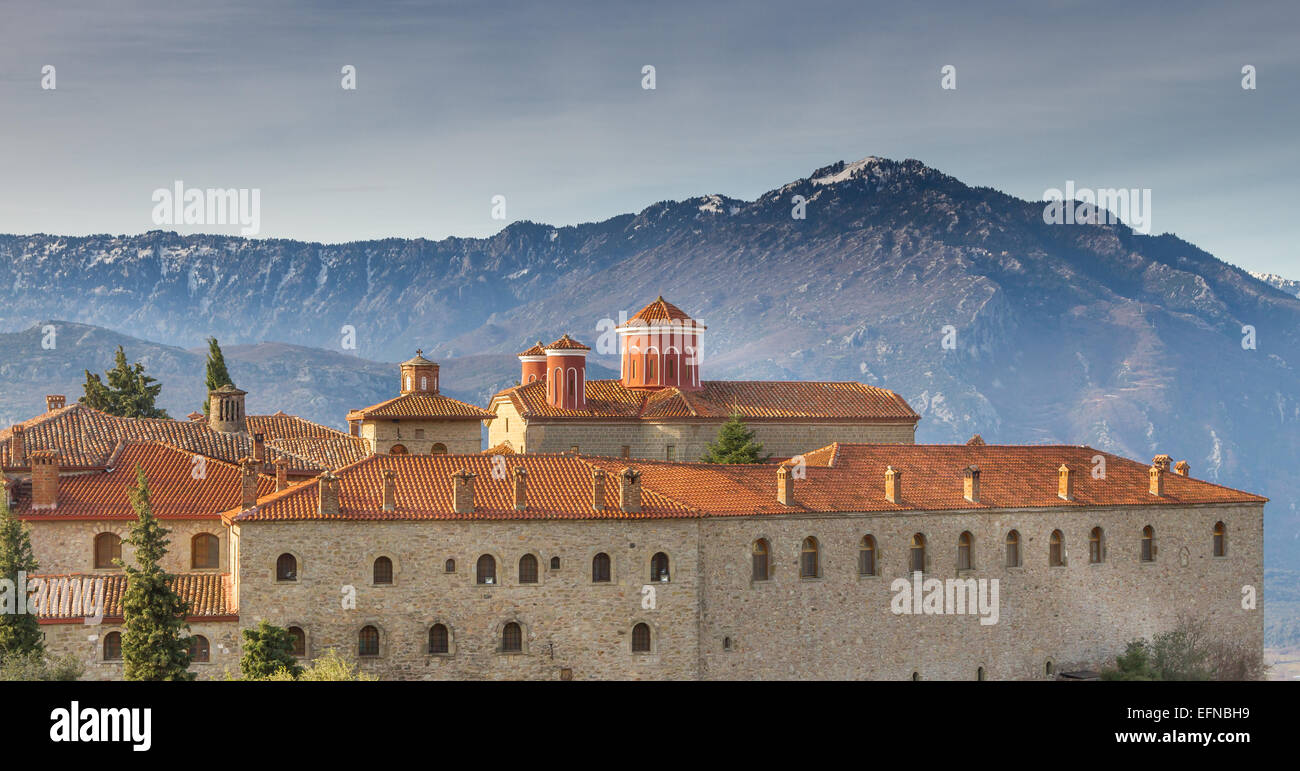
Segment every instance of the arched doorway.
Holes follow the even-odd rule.
[[[430,453],[436,455],[447,454],[447,448],[445,444],[441,443],[436,443],[431,447]]]
[[[390,449],[390,454],[397,455],[404,455],[408,454],[407,448],[401,444],[394,444]]]

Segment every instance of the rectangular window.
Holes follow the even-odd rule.
[[[667,445],[665,449],[665,455],[667,461],[675,461],[675,445]]]
[[[579,445],[576,445],[576,444],[571,446],[571,452],[575,454],[579,454]]]
[[[623,445],[621,448],[621,457],[625,459],[630,458],[630,445]]]

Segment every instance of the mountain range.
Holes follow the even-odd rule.
[[[14,388],[29,402],[46,382],[70,390],[84,379],[81,369],[105,369],[119,339],[164,382],[165,407],[187,411],[201,402],[204,337],[220,338],[238,384],[250,391],[250,412],[284,410],[337,426],[348,409],[388,398],[396,388],[392,364],[420,348],[446,365],[442,381],[451,394],[479,404],[519,376],[513,353],[566,332],[596,348],[593,364],[616,368],[608,328],[660,294],[707,325],[704,368],[706,378],[854,379],[896,390],[922,415],[917,441],[954,442],[978,433],[993,443],[1086,443],[1141,460],[1162,452],[1189,461],[1194,475],[1267,495],[1266,552],[1269,566],[1300,567],[1300,379],[1300,283],[1273,276],[1254,276],[1171,234],[1142,235],[1121,224],[1046,224],[1043,204],[964,183],[916,160],[867,159],[832,164],[748,201],[717,194],[659,203],[603,221],[562,227],[516,221],[489,238],[399,239],[333,244],[161,232],[73,237],[42,235],[0,235],[0,284],[10,289],[0,309],[0,418],[29,416],[36,404],[17,409]],[[38,348],[45,323],[60,327],[57,353]]]

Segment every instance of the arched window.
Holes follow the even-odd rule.
[[[1052,661],[1048,660],[1045,664],[1045,675],[1049,677],[1053,676],[1055,671]]]
[[[592,562],[592,581],[600,583],[611,581],[611,564],[609,555],[603,552],[595,555]]]
[[[408,374],[405,379],[406,385],[406,390],[408,391],[412,390],[412,377]]]
[[[449,635],[448,628],[444,625],[439,623],[432,626],[429,631],[428,654],[445,654],[449,653]]]
[[[509,622],[503,627],[501,648],[502,652],[522,652],[522,630],[519,624],[515,622]]]
[[[649,653],[651,650],[651,632],[649,626],[644,623],[637,623],[632,630],[632,653]]]
[[[368,624],[360,630],[358,638],[358,655],[364,657],[373,657],[379,655],[379,632],[377,628]]]
[[[1213,556],[1218,557],[1222,557],[1226,556],[1226,525],[1221,521],[1215,523],[1213,533]]]
[[[114,561],[121,559],[121,538],[113,533],[101,533],[94,538],[94,563],[96,569],[104,569],[117,567]]]
[[[446,573],[454,573],[456,570],[456,563],[454,559],[447,559],[444,564],[444,569]]]
[[[525,554],[520,558],[519,565],[519,583],[524,584],[534,584],[538,582],[538,563],[536,557],[531,554]]]
[[[636,377],[636,366],[635,368],[636,361],[633,357],[630,361],[630,372],[629,379],[634,381]],[[633,353],[635,356],[635,349]]]
[[[426,375],[421,377],[420,386],[421,390],[428,390],[427,379]]]
[[[985,668],[981,666],[977,668],[977,681],[985,681],[986,677]]]
[[[915,533],[911,539],[909,561],[909,572],[924,572],[925,566],[925,556],[926,540],[924,535],[920,533]]]
[[[447,448],[445,444],[441,443],[434,443],[431,448],[430,453],[434,455],[438,455],[447,454]]]
[[[550,569],[554,571],[555,570],[559,570],[561,566],[561,559],[557,556],[555,556],[550,559]]]
[[[1089,537],[1089,558],[1090,564],[1100,564],[1103,560],[1104,534],[1102,528],[1098,527],[1094,527],[1091,531]]]
[[[191,645],[189,650],[191,662],[206,663],[210,661],[210,644],[207,638],[201,635],[194,635],[192,639]]]
[[[810,536],[802,541],[800,560],[800,577],[805,579],[818,577],[820,568],[819,559],[819,547],[817,539]]]
[[[647,352],[645,355],[645,363],[644,367],[645,377],[645,383],[648,385],[654,381],[656,371],[655,360],[651,353]]]
[[[669,558],[664,552],[656,552],[652,558],[651,563],[651,580],[654,581],[666,582],[670,580],[669,563]]]
[[[919,672],[913,671],[911,675],[911,680],[915,682],[921,679]]]
[[[860,539],[859,550],[858,571],[860,576],[875,576],[877,567],[876,543],[874,537],[869,534]]]
[[[194,536],[191,543],[192,559],[192,569],[215,569],[219,567],[219,539],[215,534],[201,533]]]
[[[957,566],[957,570],[969,570],[973,569],[972,548],[973,537],[969,531],[964,531],[959,535]]]
[[[1141,561],[1146,562],[1151,562],[1155,560],[1154,530],[1152,526],[1148,525],[1142,530],[1141,553]]]
[[[496,563],[493,556],[485,554],[478,559],[476,566],[476,580],[478,584],[496,584]]]
[[[292,554],[284,553],[278,557],[276,565],[276,579],[279,581],[297,581],[297,564],[296,559]]]
[[[382,556],[375,560],[373,567],[373,584],[393,584],[393,564],[390,558]]]
[[[390,448],[389,453],[393,455],[404,455],[408,454],[408,450],[404,445],[400,444],[395,444]]]
[[[306,656],[306,647],[305,643],[306,639],[305,631],[301,627],[295,626],[290,626],[287,630],[291,640],[291,652],[294,657]]]
[[[1059,530],[1054,530],[1051,535],[1049,541],[1049,566],[1055,567],[1064,565],[1063,558],[1063,533]]]
[[[768,540],[760,538],[753,543],[752,550],[752,580],[759,581],[768,580],[770,573],[770,546]]]
[[[666,356],[665,363],[665,381],[669,384],[675,383],[676,371],[675,363],[677,356],[676,352],[671,352]]]
[[[1013,529],[1007,533],[1005,544],[1006,548],[1006,552],[1005,567],[1019,567],[1021,563],[1020,546],[1020,537],[1018,531]]]
[[[103,640],[103,659],[106,661],[120,661],[122,658],[121,645],[121,636],[119,632],[114,631],[106,634]]]

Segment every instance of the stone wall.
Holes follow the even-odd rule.
[[[79,521],[30,520],[25,522],[30,530],[33,549],[39,564],[39,572],[47,574],[92,573],[109,573],[122,572],[120,568],[97,570],[94,566],[94,538],[101,533],[108,532],[116,533],[123,541],[128,537],[133,520]],[[207,520],[164,519],[162,525],[171,531],[168,552],[162,562],[163,569],[170,573],[191,572],[226,572],[229,568],[227,530],[218,517]],[[218,568],[207,571],[197,571],[191,565],[191,539],[198,533],[208,533],[218,536],[220,543]],[[134,564],[133,548],[128,544],[122,543],[122,558],[128,564]]]
[[[306,631],[309,659],[332,647],[357,660],[359,631],[368,624],[380,630],[380,656],[360,659],[361,667],[387,679],[559,679],[566,668],[574,679],[689,679],[697,677],[697,523],[693,520],[664,521],[414,522],[340,522],[242,523],[236,526],[240,545],[239,610],[241,628],[254,627],[263,619],[284,627],[297,626]],[[642,587],[649,583],[651,557],[660,550],[670,557],[671,582],[654,584],[654,609],[643,608]],[[502,625],[512,621],[523,626],[526,644],[521,654],[499,653]],[[428,631],[435,622],[445,624],[451,632],[452,655],[427,654]],[[273,566],[285,550],[297,557],[299,577],[296,583],[276,583]],[[495,555],[498,582],[490,587],[475,583],[475,563],[482,554]],[[641,621],[652,627],[651,654],[632,654],[631,629]],[[538,558],[539,583],[519,584],[517,563],[526,552]],[[602,550],[612,558],[612,582],[592,583],[592,559]],[[373,562],[382,555],[393,560],[394,584],[373,584]],[[455,560],[455,572],[444,571],[447,559]],[[343,607],[353,589],[356,606]],[[560,557],[559,570],[551,569],[551,558]]]
[[[71,655],[85,666],[81,680],[121,680],[123,676],[123,665],[121,661],[105,661],[103,657],[103,637],[112,631],[123,632],[121,622],[92,625],[77,623],[41,623],[48,655],[56,658]],[[193,662],[190,668],[200,680],[224,680],[227,672],[238,677],[240,656],[238,623],[234,621],[199,621],[190,623],[190,635],[203,635],[209,640],[210,662]]]
[[[402,444],[409,454],[428,454],[437,443],[445,445],[447,454],[476,453],[482,451],[481,422],[477,420],[429,420],[403,419],[399,422],[388,420],[362,421],[358,434],[369,442],[373,453],[388,454],[394,445]]]
[[[1095,669],[1112,662],[1128,641],[1170,629],[1181,612],[1209,620],[1212,631],[1262,649],[1262,611],[1242,609],[1242,586],[1262,590],[1262,505],[994,511],[974,513],[927,513],[914,516],[781,517],[712,519],[702,524],[703,584],[701,638],[701,677],[708,679],[909,679],[975,679],[981,666],[989,680],[1045,678],[1049,662],[1054,670]],[[911,536],[920,531],[927,541],[925,578],[957,579],[958,539],[963,530],[972,532],[974,565],[960,578],[999,579],[999,622],[981,626],[978,615],[896,615],[891,611],[892,581],[906,575]],[[822,567],[820,579],[799,578],[800,547],[808,535],[820,540]],[[773,567],[770,581],[752,582],[752,543],[764,537],[773,545]],[[880,577],[858,576],[859,543],[868,532],[876,539]],[[1005,538],[1013,527],[1021,536],[1021,567],[1005,567]],[[1063,530],[1065,566],[1049,567],[1048,541],[1053,528]],[[1227,556],[1212,557],[1212,528],[1219,519],[1228,525]],[[1141,532],[1147,524],[1155,527],[1156,561],[1140,562]],[[1104,562],[1090,565],[1089,532],[1098,525],[1104,529]]]

